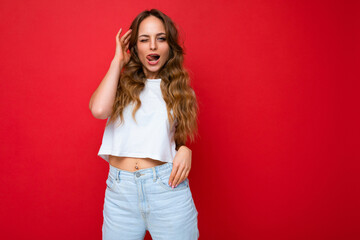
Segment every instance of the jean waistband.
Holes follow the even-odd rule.
[[[167,163],[153,167],[149,168],[142,169],[132,172],[116,168],[110,164],[109,165],[109,174],[117,181],[122,179],[131,180],[135,181],[135,179],[149,179],[151,178],[156,179],[158,175],[164,174],[164,173],[173,171],[172,170],[173,164],[174,163],[168,162]]]

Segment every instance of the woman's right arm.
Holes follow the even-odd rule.
[[[124,64],[115,57],[111,62],[110,67],[108,71],[98,87],[92,95],[89,104],[89,108],[93,116],[98,119],[106,119],[111,115],[112,111],[113,104],[115,99],[118,82],[120,78],[120,73],[122,68]]]
[[[110,64],[110,68],[98,87],[92,95],[89,104],[89,108],[93,116],[98,119],[106,119],[111,115],[114,101],[115,99],[118,83],[120,76],[121,71],[124,65],[127,64],[130,58],[130,53],[126,52],[129,50],[129,40],[131,36],[132,29],[129,29],[120,39],[120,35],[122,31],[121,27],[116,36],[116,45],[115,56]]]

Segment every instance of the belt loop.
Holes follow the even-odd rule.
[[[121,171],[117,170],[117,173],[116,176],[117,174],[116,178],[118,179],[116,179],[119,184],[120,180],[120,172]]]
[[[152,167],[153,173],[153,182],[155,182],[157,177],[156,172],[156,171],[155,167]]]

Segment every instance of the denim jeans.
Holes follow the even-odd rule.
[[[147,230],[148,230],[153,240],[195,240],[199,238],[198,221],[197,217],[198,213],[193,200],[188,177],[183,181],[173,188],[168,184],[173,165],[170,161],[167,163],[153,167],[139,170],[131,172],[119,169],[109,164],[109,173],[106,182],[106,187],[103,212],[103,217],[102,234],[103,240],[143,240]]]

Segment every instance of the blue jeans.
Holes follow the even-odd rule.
[[[103,240],[143,240],[148,229],[153,240],[195,240],[199,238],[198,221],[197,217],[198,213],[193,200],[188,177],[177,186],[173,188],[168,184],[173,165],[170,161],[167,163],[153,167],[139,170],[132,172],[119,169],[109,164],[109,173],[106,182],[106,187],[103,212],[103,218],[102,234]]]

